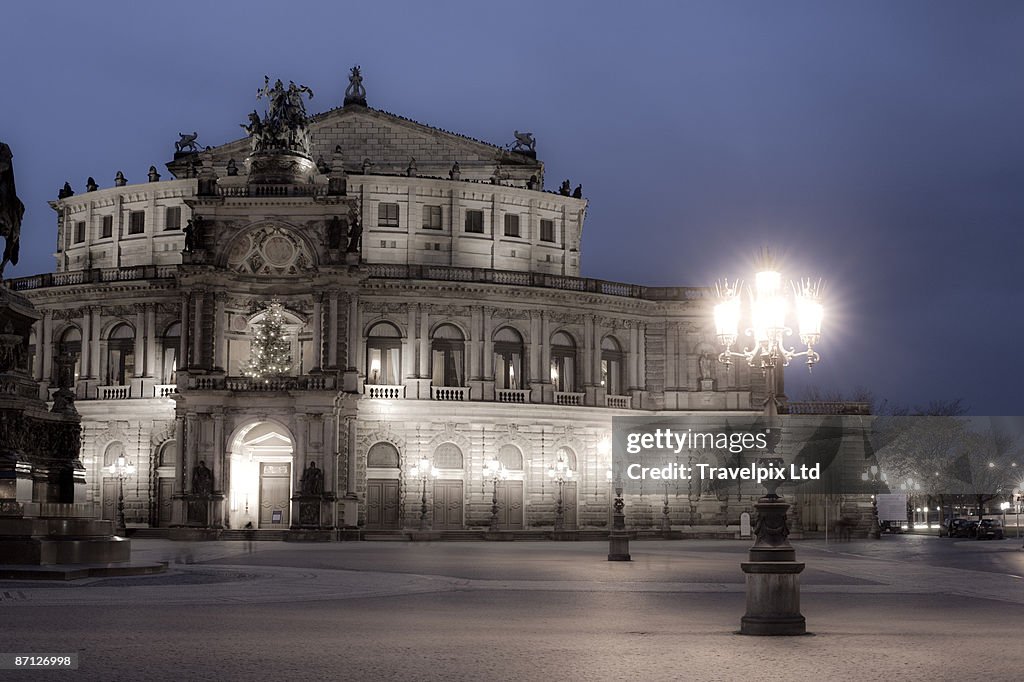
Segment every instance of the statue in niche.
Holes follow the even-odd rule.
[[[303,472],[300,483],[302,495],[309,496],[321,496],[323,493],[323,471],[317,467],[315,461],[311,461],[308,466]]]
[[[238,168],[235,161],[232,157],[227,163],[226,167],[226,171],[228,176],[238,176]]]
[[[349,215],[349,239],[347,248],[347,252],[353,253],[361,251],[361,240],[362,228],[360,219],[360,215],[358,207],[353,205],[350,210]]]
[[[8,261],[16,266],[19,258],[21,226],[25,208],[21,200],[17,197],[12,159],[13,155],[8,145],[0,141],[0,236],[5,237],[5,246],[0,264],[0,281]]]
[[[204,460],[200,460],[197,466],[193,467],[192,480],[192,493],[197,496],[204,497],[209,497],[213,491],[213,471],[207,467]]]
[[[344,237],[345,228],[340,217],[334,216],[327,225],[327,245],[329,249],[340,249],[342,245],[342,241]]]
[[[712,371],[713,365],[711,354],[705,351],[701,353],[698,359],[699,378],[702,380],[709,380],[713,379]]]
[[[185,236],[184,251],[191,252],[199,248],[201,243],[202,235],[202,219],[199,215],[193,218],[189,218],[183,231]]]
[[[179,133],[179,141],[175,142],[175,153],[192,152],[199,152],[199,147],[197,143],[197,133],[195,130],[192,134]]]
[[[571,184],[569,180],[565,179],[561,184],[559,188],[559,194],[563,196],[570,196],[571,190]]]

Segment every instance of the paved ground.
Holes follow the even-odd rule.
[[[80,652],[80,671],[0,675],[2,679],[315,679],[369,680],[382,679],[559,679],[730,680],[775,677],[781,680],[1017,680],[1024,676],[1020,629],[1024,607],[1024,557],[1018,539],[977,543],[913,535],[827,545],[820,541],[796,543],[800,559],[809,564],[802,578],[803,613],[814,636],[795,638],[751,638],[734,635],[745,606],[740,564],[748,543],[720,541],[633,542],[631,563],[606,562],[606,543],[256,543],[250,552],[243,543],[182,544],[149,539],[132,542],[136,559],[173,561],[169,573],[150,577],[93,579],[67,585],[0,581],[0,608],[4,609],[2,652]]]

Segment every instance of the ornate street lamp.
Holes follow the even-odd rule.
[[[502,463],[496,457],[489,460],[485,461],[483,468],[483,477],[484,481],[491,481],[493,486],[492,491],[491,516],[489,528],[489,532],[494,533],[499,531],[497,487],[499,481],[505,481],[508,477],[508,472]]]
[[[573,480],[574,473],[562,455],[559,455],[558,461],[549,466],[548,473],[548,477],[557,483],[558,487],[558,496],[554,531],[560,531],[564,530],[564,508],[563,487],[565,483]]]
[[[410,469],[410,476],[414,479],[419,479],[422,484],[420,522],[420,530],[427,530],[427,506],[426,487],[428,479],[436,479],[439,474],[438,468],[433,467],[429,459],[424,455]]]
[[[718,360],[728,367],[736,357],[745,360],[750,367],[761,369],[766,381],[765,418],[769,438],[763,463],[778,466],[782,461],[774,453],[779,436],[778,419],[778,368],[787,366],[792,359],[804,356],[809,370],[820,360],[815,348],[820,339],[824,308],[820,301],[822,289],[821,280],[802,279],[791,283],[793,298],[792,305],[783,284],[783,277],[765,253],[762,268],[755,276],[753,289],[744,286],[741,281],[722,280],[717,286],[719,302],[713,307],[716,332],[723,350]],[[755,542],[749,551],[749,561],[740,565],[747,575],[747,612],[741,621],[741,633],[753,635],[793,635],[806,633],[805,619],[799,612],[799,574],[805,565],[795,561],[795,551],[788,539],[789,532],[786,515],[789,505],[776,494],[780,481],[770,479],[765,485],[766,493],[756,504]],[[786,322],[791,307],[795,310],[799,337],[806,349],[797,350],[787,345],[787,338],[794,333]],[[736,350],[743,313],[742,297],[747,294],[750,320],[743,330],[751,345],[744,343]]]
[[[121,533],[126,533],[126,524],[124,510],[123,484],[125,479],[136,474],[136,469],[135,465],[127,460],[123,454],[118,456],[117,460],[108,467],[108,472],[118,480],[117,526],[117,530]]]
[[[877,465],[872,465],[861,474],[862,481],[872,483],[872,515],[873,517],[871,535],[874,539],[880,539],[881,535],[880,523],[878,513],[877,497],[879,489],[879,484],[887,481],[886,473],[882,473]]]

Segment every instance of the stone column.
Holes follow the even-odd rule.
[[[359,327],[359,320],[358,297],[354,292],[350,297],[349,306],[347,364],[349,368],[358,370],[357,372],[362,373],[363,360],[359,356],[359,339],[361,335],[361,331]]]
[[[214,460],[215,464],[213,468],[214,472],[214,499],[212,512],[210,520],[211,524],[216,527],[225,527],[228,507],[225,502],[225,498],[229,490],[229,459],[225,454],[224,433],[224,415],[217,413],[213,414],[214,429]]]
[[[669,322],[666,327],[666,342],[665,386],[666,390],[678,387],[676,376],[676,369],[678,353],[678,323],[674,322]]]
[[[551,363],[550,346],[551,331],[550,326],[550,317],[546,310],[540,312],[541,318],[541,334],[540,338],[541,350],[541,380],[545,383],[551,383],[550,367]]]
[[[146,338],[149,333],[146,327],[145,314],[145,307],[142,303],[134,305],[135,313],[134,355],[134,377],[139,378],[145,375],[145,342]]]
[[[175,448],[176,452],[175,463],[175,478],[173,487],[173,491],[177,494],[183,492],[184,470],[185,442],[185,419],[179,416],[175,418]]]
[[[473,306],[470,311],[469,337],[467,340],[469,361],[468,374],[467,378],[470,380],[478,380],[481,378],[480,363],[480,343],[481,311],[479,306]]]
[[[397,379],[400,383],[406,378],[413,378],[417,375],[415,364],[416,326],[416,304],[410,303],[407,307],[407,333],[402,348],[402,371]]]
[[[52,310],[44,310],[42,324],[42,341],[41,345],[42,357],[42,381],[46,383],[52,383],[52,366],[54,350],[53,347],[53,315]]]
[[[89,309],[92,317],[90,326],[91,336],[91,340],[89,344],[91,346],[90,355],[90,375],[96,379],[100,379],[100,352],[101,314],[101,308],[97,306],[93,306]]]
[[[328,340],[328,366],[332,368],[337,368],[338,324],[338,293],[335,289],[329,292],[329,317]]]
[[[346,430],[348,451],[347,452],[347,495],[352,496],[356,496],[356,477],[357,473],[356,460],[357,433],[356,420],[353,416],[346,418]]]
[[[202,329],[203,306],[205,297],[205,292],[201,290],[196,290],[193,295],[193,315],[194,317],[192,327],[192,361],[190,366],[199,367],[203,366],[204,362],[202,347],[203,336]]]
[[[307,465],[308,421],[308,414],[296,414],[295,447],[293,458],[293,477],[292,486],[293,494],[291,502],[290,528],[297,529],[300,525],[300,502],[298,498],[301,494],[301,479]]]
[[[429,308],[423,304],[418,304],[419,310],[419,341],[420,345],[419,358],[419,377],[422,379],[430,378],[431,371],[430,360],[429,317]]]
[[[92,336],[91,331],[92,321],[91,308],[87,306],[84,310],[81,325],[81,343],[80,374],[82,379],[91,378],[91,354],[92,356],[91,340]]]
[[[226,329],[228,322],[226,312],[226,292],[216,292],[214,295],[215,305],[214,322],[214,354],[213,363],[214,369],[225,370],[226,343]]]
[[[485,380],[494,380],[493,337],[493,320],[494,308],[490,307],[483,307],[483,353],[482,357],[483,369],[482,375]]]
[[[600,380],[595,381],[593,372],[594,366],[595,345],[594,330],[594,316],[589,314],[584,317],[584,337],[583,360],[583,383],[585,386],[592,385]],[[600,376],[599,372],[596,376]]]
[[[157,372],[157,339],[158,333],[156,327],[156,312],[154,303],[145,303],[146,335],[146,345],[145,376],[150,377],[155,377]]]
[[[36,340],[35,349],[31,370],[32,378],[37,381],[42,380],[42,370],[44,325],[42,320],[37,320],[33,325]]]
[[[190,364],[188,361],[188,344],[190,324],[189,323],[189,317],[188,294],[183,292],[181,298],[179,351],[177,361],[177,368],[179,371],[187,369]]]
[[[646,335],[647,327],[646,323],[639,323],[637,331],[638,344],[637,363],[637,371],[638,387],[642,390],[646,390]]]
[[[187,493],[191,493],[192,489],[191,482],[192,472],[198,460],[197,454],[200,441],[199,435],[199,420],[197,414],[189,414],[185,416],[186,428],[185,432],[186,444],[184,454],[184,488]]]
[[[543,376],[541,372],[541,323],[539,311],[531,310],[530,315],[529,365],[529,375],[528,379],[531,384],[539,383],[543,381]]]
[[[633,321],[628,322],[629,334],[629,348],[627,356],[627,371],[628,375],[627,380],[630,389],[636,389],[638,386],[638,348],[639,342],[638,323]]]
[[[323,364],[323,345],[322,322],[322,293],[316,291],[313,296],[313,356],[313,365],[311,369],[312,372],[320,372]]]

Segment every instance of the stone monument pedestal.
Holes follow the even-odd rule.
[[[795,549],[789,544],[786,514],[789,504],[778,497],[769,495],[760,499],[755,505],[758,514],[755,529],[756,541],[749,551],[749,561],[740,564],[746,576],[746,613],[741,620],[740,634],[787,636],[806,634],[806,622],[800,611],[799,575],[804,569],[804,563],[795,561]]]

